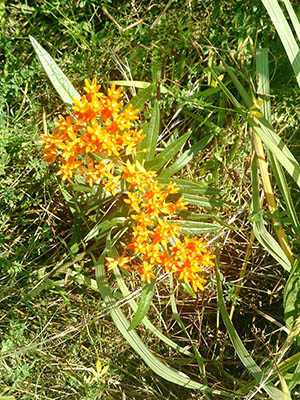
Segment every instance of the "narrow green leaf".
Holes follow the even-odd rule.
[[[31,36],[28,36],[36,53],[43,67],[54,87],[60,96],[63,102],[70,105],[73,104],[73,98],[81,99],[81,97],[69,80],[58,66],[53,59],[45,49]]]
[[[85,236],[84,241],[86,242],[92,239],[100,234],[100,233],[109,231],[112,228],[116,227],[120,225],[124,224],[127,219],[124,217],[115,217],[117,218],[107,219],[102,222],[98,224]]]
[[[154,85],[149,85],[148,87],[144,89],[140,89],[137,94],[137,95],[132,98],[129,104],[131,104],[134,110],[135,109],[142,110],[142,107],[143,109],[145,103],[151,98],[154,89]]]
[[[289,0],[283,0],[284,3],[288,12],[290,19],[299,41],[300,41],[300,23],[298,18]]]
[[[153,159],[156,150],[157,140],[159,132],[160,124],[160,114],[159,105],[157,100],[155,100],[151,115],[151,118],[146,130],[143,132],[147,135],[145,137],[138,147],[137,151],[140,156],[138,159],[149,160]],[[143,149],[150,149],[145,153],[140,153]]]
[[[184,194],[203,195],[218,195],[222,192],[221,191],[220,189],[201,184],[184,179],[175,178],[171,181],[176,183],[176,186],[180,189],[180,193]],[[157,179],[159,183],[166,185],[170,182],[170,179],[159,176]]]
[[[128,332],[129,324],[124,314],[117,305],[107,281],[104,263],[105,257],[105,253],[102,253],[97,262],[95,259],[96,277],[97,285],[102,298],[106,305],[111,308],[111,316],[117,327],[128,343],[134,350],[153,371],[155,373],[163,378],[180,386],[192,389],[196,389],[201,391],[232,398],[236,395],[220,390],[212,389],[207,386],[192,380],[186,375],[166,365],[151,353],[134,330]]]
[[[180,216],[183,220],[194,221],[198,221],[209,220],[207,219],[213,220],[222,226],[232,230],[244,230],[247,228],[237,227],[223,220],[216,215],[214,214],[206,214],[190,212],[185,210],[180,212]]]
[[[138,307],[138,308],[130,325],[128,329],[129,331],[136,328],[146,315],[151,305],[152,300],[155,288],[155,280],[152,280],[150,284],[146,282],[143,284],[142,293]]]
[[[282,267],[288,271],[291,269],[291,265],[287,257],[276,240],[272,236],[266,229],[262,214],[260,208],[259,184],[258,177],[257,157],[255,156],[253,159],[251,168],[252,172],[252,205],[253,213],[252,222],[255,235],[260,244],[273,256]]]
[[[201,197],[197,195],[191,194],[187,194],[182,192],[184,195],[184,200],[188,202],[189,204],[198,206],[199,207],[203,207],[207,208],[212,207],[221,207],[225,205],[227,205],[236,206],[236,205],[221,201],[203,197]]]
[[[196,221],[178,220],[172,220],[171,223],[177,223],[179,224],[181,228],[181,232],[186,235],[200,235],[206,233],[215,232],[221,229],[221,226],[214,224]]]
[[[198,142],[193,145],[190,149],[186,151],[169,167],[163,171],[160,175],[161,178],[167,178],[172,176],[186,166],[202,149],[206,147],[208,143],[212,140],[214,136],[210,135],[205,137]]]
[[[161,51],[157,48],[155,48],[152,54],[151,65],[151,72],[152,80],[155,85],[159,85],[158,84],[161,79],[162,65],[162,60]]]
[[[177,139],[165,148],[155,159],[148,161],[145,162],[145,166],[147,170],[158,171],[175,156],[186,142],[189,137],[190,137],[191,133],[187,133]]]
[[[286,211],[291,221],[294,231],[296,234],[300,233],[300,226],[298,216],[292,199],[283,168],[279,161],[273,156],[272,152],[268,151],[268,157],[270,161],[270,165],[273,172],[275,176],[276,182],[282,195],[284,200],[284,204],[286,207]],[[270,93],[269,69],[268,62],[268,50],[264,48],[256,50],[256,69],[258,77],[258,93],[265,95],[269,95]],[[270,97],[264,96],[259,99],[263,100],[263,112],[267,120],[271,125],[271,106]]]
[[[133,87],[141,89],[145,89],[152,85],[154,89],[154,85],[152,83],[141,81],[131,81],[119,80],[117,81],[111,81],[111,83],[116,83],[114,84],[119,85],[125,87]],[[160,92],[162,93],[166,93],[168,92],[167,88],[162,85],[160,85]]]
[[[226,308],[222,291],[221,279],[220,275],[219,264],[219,250],[217,245],[216,248],[216,252],[217,256],[215,262],[216,277],[217,283],[218,304],[221,314],[224,323],[228,334],[236,352],[241,361],[248,371],[254,378],[257,384],[262,384],[264,376],[264,371],[259,367],[251,356],[242,342],[235,329],[230,319]],[[284,394],[270,383],[265,382],[261,388],[265,390],[272,399],[280,400],[284,400]]]
[[[167,337],[154,326],[149,319],[145,316],[142,321],[146,328],[150,330],[154,334],[161,340],[172,348],[181,353],[189,357],[194,357],[193,353],[182,347],[177,344]],[[132,293],[128,289],[121,274],[120,269],[116,266],[113,271],[117,281],[119,287],[124,297],[128,298],[128,303],[134,312],[136,313],[138,306],[134,299],[131,297]],[[115,259],[119,257],[119,255],[115,247],[110,246],[112,245],[107,244],[106,248],[110,257],[114,257]]]
[[[299,48],[295,39],[292,31],[279,5],[277,0],[261,0],[266,9],[274,25],[284,47],[290,62],[295,74],[299,87],[300,85],[300,53]]]
[[[288,280],[285,286],[284,293],[284,316],[287,328],[291,329],[294,323],[300,314],[300,264],[299,259],[297,259],[293,268],[291,272]]]

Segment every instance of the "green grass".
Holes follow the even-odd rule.
[[[162,151],[169,142],[190,132],[190,137],[180,152],[180,156],[210,134],[214,138],[183,169],[176,172],[176,177],[221,189],[220,193],[210,197],[224,203],[222,207],[192,206],[200,221],[219,224],[220,220],[231,225],[231,230],[225,224],[220,233],[205,236],[213,248],[218,241],[222,279],[212,273],[207,289],[195,298],[187,294],[180,285],[174,287],[176,301],[171,304],[169,282],[163,279],[157,286],[148,318],[167,338],[193,354],[193,345],[204,360],[205,376],[194,356],[175,351],[140,324],[137,330],[143,342],[160,361],[189,376],[192,380],[242,398],[268,399],[267,391],[255,392],[254,381],[241,359],[249,352],[259,368],[276,376],[272,381],[281,391],[285,382],[290,383],[291,398],[297,398],[300,388],[293,380],[299,349],[287,339],[284,315],[284,288],[290,276],[257,241],[251,242],[252,223],[263,217],[269,234],[276,238],[270,215],[265,205],[255,213],[252,208],[256,182],[249,125],[245,112],[235,108],[220,84],[212,91],[213,72],[226,74],[222,82],[235,98],[242,104],[242,95],[224,68],[224,59],[249,94],[253,94],[256,76],[255,51],[257,47],[271,47],[269,58],[272,117],[273,127],[299,161],[299,90],[291,68],[268,14],[260,1],[208,2],[177,0],[163,13],[166,4],[142,1],[128,2],[82,0],[16,1],[0,3],[1,43],[0,118],[0,395],[18,399],[121,399],[224,399],[223,395],[207,394],[169,382],[154,373],[130,347],[112,321],[109,308],[102,300],[95,281],[95,268],[87,242],[76,252],[71,247],[74,218],[61,191],[61,183],[54,166],[48,167],[43,161],[39,135],[45,129],[43,117],[49,131],[53,130],[55,117],[66,109],[37,59],[29,39],[30,34],[48,51],[78,91],[82,91],[83,79],[96,77],[105,89],[111,81],[124,79],[153,82],[153,65],[161,66],[160,82],[167,92],[161,91],[159,98],[161,138],[157,150]],[[274,184],[279,216],[295,256],[299,250],[299,239],[285,211],[285,202],[278,187]],[[134,313],[117,283],[122,282],[112,274],[107,277],[121,309],[130,320]],[[287,174],[287,182],[298,216],[300,211],[299,188]],[[125,275],[124,281],[138,303],[140,282]],[[99,380],[93,378],[97,360],[110,368]],[[151,100],[141,112],[141,123],[151,119]],[[234,312],[231,320],[235,330],[226,316],[234,303]],[[289,360],[289,370],[280,369],[282,360]],[[239,354],[236,349],[239,342],[236,333],[245,347]],[[130,100],[134,93],[129,87],[126,92]],[[290,71],[290,79],[286,80],[286,71]],[[244,264],[245,274],[239,277]]]

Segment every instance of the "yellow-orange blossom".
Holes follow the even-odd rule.
[[[173,272],[179,279],[191,284],[194,290],[203,290],[206,281],[199,275],[203,270],[203,266],[208,267],[213,266],[214,256],[206,248],[202,238],[190,238],[183,235],[178,224],[172,223],[172,217],[177,211],[186,209],[187,204],[181,196],[176,202],[168,202],[168,196],[180,192],[175,183],[170,182],[166,188],[155,180],[156,173],[145,169],[139,162],[130,162],[129,156],[135,155],[137,145],[144,137],[143,131],[131,128],[132,121],[137,119],[138,110],[133,110],[130,104],[125,109],[122,100],[122,87],[116,88],[114,84],[108,90],[107,96],[100,92],[100,86],[94,78],[91,83],[85,79],[84,93],[80,100],[74,99],[72,115],[65,118],[60,115],[54,133],[42,135],[45,153],[45,161],[52,164],[58,156],[61,164],[57,174],[62,175],[62,179],[71,182],[74,175],[83,175],[88,185],[101,184],[113,195],[120,192],[120,178],[127,182],[127,197],[124,201],[129,204],[131,211],[130,216],[132,223],[132,237],[130,243],[125,246],[122,256],[117,259],[107,257],[107,265],[110,270],[118,265],[129,270],[137,270],[143,280],[155,279],[155,271],[161,266],[169,273]],[[126,155],[127,163],[121,161]]]

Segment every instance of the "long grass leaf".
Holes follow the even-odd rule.
[[[300,51],[291,29],[279,5],[277,0],[261,0],[266,9],[274,25],[284,47],[292,67],[296,77],[299,87],[300,85]]]
[[[272,236],[266,229],[262,214],[260,208],[259,186],[258,175],[257,158],[256,155],[253,159],[251,168],[252,174],[252,204],[253,214],[252,219],[253,229],[256,237],[259,242],[276,260],[282,267],[288,271],[292,270],[291,269],[291,265],[286,255],[281,248],[277,242]]]
[[[69,80],[46,50],[31,36],[28,36],[36,53],[45,71],[54,87],[64,103],[71,105],[74,97],[80,99],[81,97]]]
[[[283,0],[283,2],[285,5],[289,15],[291,21],[299,41],[300,41],[300,23],[296,14],[289,0]]]
[[[267,120],[271,125],[271,104],[270,99],[268,96],[270,93],[269,74],[268,61],[268,50],[264,48],[256,50],[256,68],[259,79],[258,80],[258,93],[262,95],[261,99],[263,100],[263,112]],[[297,234],[300,232],[300,228],[299,221],[294,205],[283,169],[283,168],[277,159],[273,156],[272,152],[268,151],[268,157],[270,162],[271,168],[275,176],[276,182],[283,197],[286,210],[291,222],[295,233]]]

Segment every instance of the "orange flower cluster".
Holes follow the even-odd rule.
[[[203,266],[208,267],[215,265],[212,261],[215,257],[204,247],[208,244],[201,239],[182,236],[179,224],[171,222],[176,211],[187,209],[187,205],[182,196],[174,203],[168,201],[168,196],[180,192],[175,183],[170,182],[165,189],[155,178],[155,172],[147,171],[137,161],[134,165],[128,161],[126,166],[122,167],[123,177],[129,184],[127,197],[124,201],[129,204],[132,211],[130,217],[134,221],[132,229],[132,240],[125,248],[121,257],[117,260],[107,257],[107,265],[110,270],[118,265],[129,270],[137,270],[140,274],[142,279],[149,282],[156,277],[154,271],[161,266],[169,273],[173,272],[179,279],[192,284],[194,291],[203,290],[206,281],[198,275],[203,271]],[[136,258],[139,263],[134,263]]]
[[[106,188],[106,190],[114,195],[119,189],[120,176],[113,173],[116,166],[116,157],[135,154],[137,143],[143,139],[144,135],[141,130],[131,129],[131,122],[137,119],[138,110],[133,110],[131,104],[124,109],[123,101],[119,101],[122,97],[122,87],[116,89],[114,83],[108,90],[107,96],[100,92],[100,86],[94,78],[92,83],[85,79],[85,93],[80,100],[75,99],[71,118],[60,116],[53,134],[42,135],[44,143],[45,161],[52,164],[58,156],[62,165],[57,174],[62,175],[62,179],[72,182],[72,178],[75,173],[85,176],[85,182],[90,185],[102,183]]]
[[[175,274],[179,279],[191,284],[195,291],[204,289],[205,280],[200,277],[203,267],[213,266],[214,256],[205,247],[203,239],[187,237],[181,234],[180,225],[171,221],[177,211],[186,209],[187,204],[181,196],[176,202],[169,201],[168,197],[180,192],[175,183],[170,182],[166,188],[155,180],[156,172],[148,171],[137,161],[132,163],[129,159],[124,163],[121,156],[135,155],[137,144],[143,139],[144,135],[141,130],[133,129],[130,124],[137,119],[138,110],[133,110],[129,104],[125,109],[122,100],[122,87],[116,89],[114,83],[108,90],[107,96],[99,92],[100,86],[94,78],[92,82],[85,80],[85,93],[80,100],[75,99],[71,118],[60,116],[53,134],[42,135],[45,153],[45,161],[52,164],[58,156],[62,166],[56,174],[62,175],[62,179],[72,182],[73,175],[82,175],[90,186],[101,184],[105,186],[107,192],[114,195],[120,191],[121,178],[127,183],[127,197],[124,201],[129,205],[131,211],[132,235],[131,242],[125,246],[122,256],[117,259],[107,257],[107,265],[110,270],[118,265],[129,270],[139,271],[142,279],[150,283],[151,279],[155,279],[155,271],[162,266],[166,272]]]

